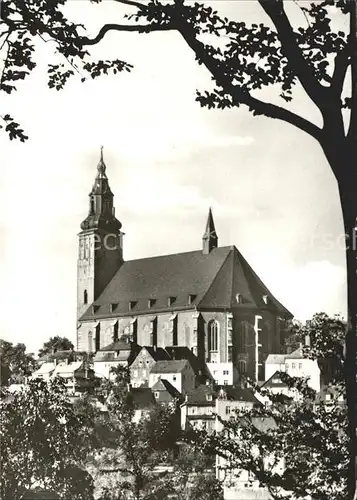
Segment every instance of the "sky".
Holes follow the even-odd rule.
[[[146,35],[111,33],[91,51],[94,58],[121,58],[135,65],[132,72],[81,83],[80,77],[74,77],[60,93],[47,87],[46,64],[53,61],[53,44],[40,42],[36,53],[37,68],[12,96],[0,95],[0,110],[16,117],[30,138],[25,144],[8,140],[4,133],[0,134],[1,168],[0,201],[0,296],[2,307],[0,337],[13,342],[24,342],[30,352],[37,351],[50,336],[59,335],[76,340],[76,281],[77,235],[88,210],[88,195],[93,183],[102,144],[111,188],[115,195],[116,216],[122,222],[124,234],[124,259],[130,259],[199,249],[209,207],[212,207],[220,246],[235,245],[275,296],[299,319],[305,320],[317,312],[346,315],[346,286],[342,218],[336,182],[318,145],[304,133],[287,124],[262,117],[255,117],[244,107],[232,110],[206,110],[195,101],[195,91],[211,88],[210,75],[198,65],[189,49],[176,33],[155,33]],[[79,0],[69,3],[70,19],[83,22],[91,35],[95,35],[103,22],[113,22],[121,12],[119,6],[108,0],[97,6]],[[233,19],[260,22],[266,20],[255,1],[221,2],[215,4],[219,11]],[[291,108],[318,124],[321,117],[298,88]],[[294,21],[305,22],[298,10],[291,10]],[[273,91],[266,91],[265,98],[277,99]]]

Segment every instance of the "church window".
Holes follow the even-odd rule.
[[[88,294],[87,290],[84,290],[84,295],[83,300],[84,304],[87,304],[88,302]]]
[[[246,372],[246,361],[244,360],[239,360],[238,363],[238,370],[240,374],[245,374]]]
[[[136,343],[137,341],[137,319],[135,318],[130,321],[130,337],[132,341],[132,342]],[[144,350],[143,355],[146,355],[146,353]]]
[[[218,321],[214,320],[209,323],[208,328],[208,350],[211,351],[218,351]]]
[[[117,341],[118,339],[118,321],[115,321],[115,322],[112,328],[112,337],[113,341]]]
[[[245,321],[244,320],[241,324],[240,341],[239,346],[240,352],[244,352],[249,346],[248,344],[249,330],[249,326],[247,322]]]
[[[96,351],[100,350],[100,324],[99,322],[96,326],[95,339],[95,349]]]
[[[175,314],[170,317],[170,331],[172,335],[172,345],[177,345],[178,341],[177,336],[177,314]]]

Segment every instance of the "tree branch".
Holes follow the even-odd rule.
[[[335,56],[334,63],[334,67],[333,74],[331,80],[331,88],[335,94],[340,97],[342,92],[347,70],[350,63],[350,55],[351,51],[349,45],[347,45]]]
[[[320,142],[322,138],[322,130],[304,118],[282,107],[262,101],[250,95],[249,92],[240,87],[233,84],[230,77],[224,74],[224,68],[219,66],[219,62],[209,55],[203,44],[195,37],[194,33],[189,33],[188,28],[179,30],[186,42],[195,53],[197,57],[206,67],[210,72],[216,81],[218,85],[222,87],[224,91],[231,95],[236,105],[241,104],[247,105],[254,113],[281,120],[291,124],[310,135]]]
[[[140,10],[147,10],[147,6],[133,0],[114,0],[118,3],[120,3],[126,5],[133,6],[139,9]]]
[[[319,84],[314,75],[312,69],[304,57],[297,43],[293,29],[285,12],[282,0],[258,0],[261,6],[273,23],[278,33],[279,39],[281,43],[283,52],[297,76],[307,94],[316,105],[323,111],[328,104],[328,94],[329,88]]]
[[[99,32],[94,38],[90,39],[86,37],[81,37],[81,43],[84,47],[84,45],[94,45],[101,41],[104,37],[109,31],[130,32],[144,33],[148,33],[158,31],[167,31],[176,29],[172,24],[162,25],[152,23],[154,24],[140,25],[129,25],[111,24],[107,24],[102,27]]]

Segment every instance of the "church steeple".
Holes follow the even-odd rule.
[[[81,224],[81,231],[78,236],[79,240],[77,267],[77,319],[94,303],[123,263],[123,234],[120,230],[122,226],[121,222],[116,219],[113,202],[114,196],[109,186],[103,154],[102,146],[95,180],[89,196],[89,211],[87,216]]]
[[[119,231],[121,227],[121,223],[115,217],[115,211],[113,203],[114,196],[110,188],[106,172],[106,167],[103,156],[103,146],[101,146],[100,159],[97,168],[97,174],[91,191],[89,195],[89,212],[87,218],[82,222],[81,227],[82,230],[91,229],[102,229],[106,231]]]
[[[218,237],[216,232],[211,208],[209,208],[208,218],[207,219],[206,228],[202,239],[203,243],[203,247],[202,247],[204,255],[205,254],[209,254],[213,249],[218,247]]]

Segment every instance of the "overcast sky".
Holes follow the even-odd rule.
[[[100,58],[123,58],[136,66],[131,74],[121,74],[83,83],[76,76],[61,93],[46,87],[46,63],[53,60],[51,43],[41,43],[36,57],[38,67],[13,96],[1,95],[1,110],[17,117],[31,139],[25,143],[10,142],[3,132],[0,136],[1,164],[0,205],[1,211],[1,248],[0,289],[2,310],[1,337],[16,342],[24,342],[30,351],[37,350],[51,335],[65,335],[74,341],[76,332],[76,276],[77,236],[88,209],[88,195],[94,179],[102,143],[111,188],[115,195],[116,214],[124,226],[124,258],[128,259],[199,249],[209,206],[212,206],[220,245],[236,245],[273,294],[300,319],[306,319],[316,312],[325,311],[330,314],[346,312],[345,273],[341,214],[336,182],[318,145],[306,135],[287,124],[252,115],[245,109],[218,111],[202,109],[195,101],[195,91],[211,87],[210,78],[204,68],[198,67],[192,54],[178,35],[169,32],[143,35],[114,33],[107,36],[92,54]],[[102,23],[117,19],[118,6],[109,1],[99,5],[89,5],[84,1],[73,1],[69,7],[73,18],[86,23],[93,36]],[[222,12],[237,20],[243,17],[254,22],[266,19],[255,2],[220,2],[216,4]],[[292,108],[318,123],[320,118],[311,103],[298,90]],[[305,20],[292,6],[294,20]]]

